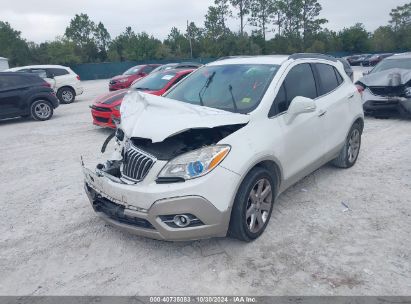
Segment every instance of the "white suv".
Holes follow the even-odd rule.
[[[28,66],[12,68],[7,71],[14,72],[20,72],[35,73],[42,78],[46,80],[55,91],[57,96],[61,103],[68,104],[74,102],[76,96],[83,94],[83,88],[81,84],[80,77],[73,71],[68,67],[57,65],[34,65],[32,66]]]
[[[364,118],[360,94],[344,71],[343,65],[332,57],[312,54],[297,54],[290,56],[269,56],[228,58],[211,63],[194,72],[163,97],[154,96],[135,91],[126,95],[121,108],[121,122],[116,132],[116,148],[107,162],[90,169],[83,164],[86,191],[95,211],[113,225],[147,237],[170,240],[186,240],[229,235],[245,241],[250,241],[260,236],[268,224],[276,197],[299,180],[331,160],[337,167],[348,168],[354,165],[359,154]]]

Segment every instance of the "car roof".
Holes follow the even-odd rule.
[[[245,56],[229,57],[225,57],[213,62],[209,63],[210,66],[214,66],[230,64],[273,64],[280,65],[287,61],[289,57],[288,55],[262,55],[258,56]]]
[[[68,69],[70,68],[65,66],[59,65],[28,65],[30,66],[26,66],[10,68],[9,71],[14,71],[24,69],[37,69],[54,68]]]
[[[394,54],[394,55],[387,58],[386,58],[387,60],[398,59],[411,59],[411,52],[406,52],[408,53],[404,53]]]
[[[19,75],[17,76],[33,77],[39,77],[38,75],[31,73],[17,73],[10,71],[2,71],[4,72],[0,72],[0,75],[3,76],[14,76]]]
[[[190,73],[194,71],[196,69],[188,68],[174,68],[176,69],[172,69],[164,70],[156,72],[157,73],[164,73],[162,74],[171,73],[175,73],[177,75],[185,74],[186,73]]]

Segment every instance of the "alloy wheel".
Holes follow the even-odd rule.
[[[37,103],[39,104],[35,105],[34,111],[37,116],[38,117],[42,119],[46,119],[50,116],[51,112],[51,108],[49,104],[45,103]]]
[[[257,181],[253,187],[249,195],[247,203],[246,214],[246,223],[249,231],[253,233],[257,233],[264,228],[266,222],[267,222],[273,203],[273,197],[271,185],[268,179],[262,178]]]
[[[64,90],[61,95],[63,100],[66,102],[71,102],[73,98],[73,94],[72,92],[68,90]]]
[[[348,143],[348,160],[351,164],[352,163],[357,159],[359,153],[360,147],[360,133],[358,129],[354,129],[351,134]]]

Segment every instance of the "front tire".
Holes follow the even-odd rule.
[[[358,158],[361,146],[361,139],[362,129],[359,123],[355,123],[352,127],[347,138],[343,148],[340,152],[339,156],[332,162],[334,166],[347,169],[352,167],[356,162]]]
[[[276,195],[276,179],[275,174],[264,168],[256,167],[250,171],[242,183],[236,196],[234,203],[229,226],[228,235],[242,241],[249,242],[258,238],[264,231],[267,226],[271,216]]]
[[[64,88],[59,89],[57,93],[57,96],[61,103],[68,104],[74,102],[75,98],[76,95],[74,90],[72,88],[66,87],[62,87]]]
[[[30,109],[31,116],[34,120],[41,121],[45,121],[50,119],[53,115],[53,106],[46,100],[38,100],[34,102],[33,102]]]

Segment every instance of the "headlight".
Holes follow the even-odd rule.
[[[187,180],[203,176],[210,172],[221,163],[228,154],[230,150],[230,146],[224,145],[218,145],[214,146],[210,146],[193,151],[179,156],[168,162],[166,166],[163,168],[158,177],[161,178],[180,178]]]
[[[123,79],[119,80],[120,83],[124,83],[128,81],[128,79]]]
[[[120,111],[121,105],[121,104],[118,105],[113,108],[118,111]]]

